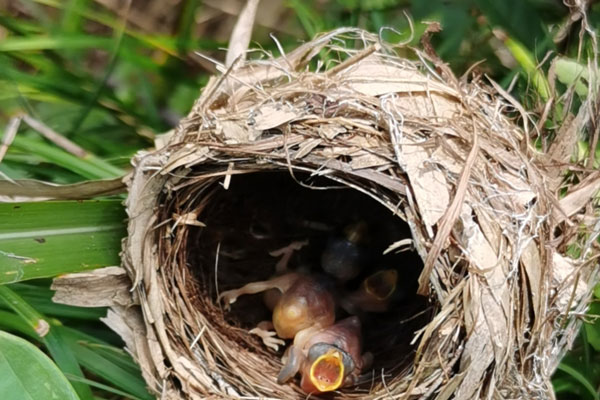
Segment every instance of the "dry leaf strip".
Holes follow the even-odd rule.
[[[573,340],[578,326],[574,314],[583,312],[595,278],[593,255],[588,253],[575,260],[564,253],[577,235],[556,236],[556,227],[564,227],[587,211],[583,196],[592,196],[598,177],[592,174],[572,193],[573,202],[564,203],[543,184],[558,176],[544,169],[545,158],[527,145],[528,135],[502,110],[523,110],[498,89],[476,80],[469,83],[454,78],[447,84],[422,64],[397,57],[390,45],[380,42],[378,36],[346,27],[321,36],[283,57],[235,63],[222,76],[211,78],[188,117],[183,120],[160,149],[135,156],[135,171],[128,183],[129,237],[124,241],[123,262],[140,306],[114,308],[107,322],[124,337],[130,352],[136,357],[152,390],[166,398],[229,398],[241,396],[291,399],[305,397],[295,385],[277,385],[278,357],[260,346],[242,329],[231,327],[214,301],[217,289],[211,280],[219,265],[202,266],[214,272],[195,277],[189,256],[191,236],[215,208],[211,195],[226,179],[229,192],[250,176],[278,171],[302,182],[301,173],[326,178],[332,186],[344,185],[368,195],[389,210],[389,218],[404,219],[412,232],[412,242],[426,265],[419,281],[435,312],[424,327],[414,334],[415,355],[394,354],[396,367],[374,372],[371,384],[333,394],[333,398],[398,399],[552,398],[551,378],[560,356]],[[322,71],[313,71],[305,66],[324,49],[335,61]],[[360,49],[340,47],[343,43],[363,43]],[[567,211],[560,213],[548,212],[560,205]],[[216,257],[237,257],[234,253]],[[212,287],[213,292],[197,289]]]

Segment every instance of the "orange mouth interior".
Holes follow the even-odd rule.
[[[336,390],[341,386],[344,376],[344,366],[342,360],[342,356],[338,351],[332,350],[334,351],[329,351],[315,360],[311,366],[310,373],[310,379],[313,384],[319,391],[323,392]]]

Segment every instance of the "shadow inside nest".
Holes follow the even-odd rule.
[[[408,225],[376,201],[356,190],[345,187],[332,187],[332,182],[324,178],[316,178],[303,174],[295,174],[296,181],[286,172],[262,172],[234,176],[227,191],[219,182],[212,183],[212,193],[199,218],[207,227],[193,227],[189,232],[187,244],[187,262],[196,278],[195,286],[198,293],[197,306],[209,320],[219,334],[252,351],[272,359],[272,364],[278,366],[283,353],[281,348],[276,352],[265,347],[258,337],[246,333],[261,321],[271,320],[271,312],[264,304],[262,294],[241,296],[228,312],[215,302],[218,294],[226,290],[238,288],[250,282],[266,280],[274,275],[279,258],[269,254],[296,241],[308,241],[307,245],[292,254],[288,264],[288,269],[321,274],[321,256],[332,237],[340,236],[348,225],[359,223],[366,225],[361,251],[367,256],[359,276],[341,284],[341,290],[354,291],[365,278],[378,269],[395,269],[398,277],[396,289],[387,311],[379,313],[367,312],[358,313],[362,323],[363,351],[373,353],[373,365],[362,372],[358,386],[340,389],[345,394],[366,393],[384,379],[387,383],[401,376],[412,365],[415,347],[411,343],[415,332],[427,324],[435,311],[427,299],[416,295],[417,280],[423,266],[422,260],[410,246],[382,255],[391,244],[411,237]],[[349,314],[338,307],[335,320],[340,320]],[[317,188],[329,187],[329,190],[313,190],[305,185]]]

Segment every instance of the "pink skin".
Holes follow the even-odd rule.
[[[293,344],[284,354],[285,363],[278,378],[279,383],[286,382],[299,372],[301,373],[301,388],[307,393],[317,393],[321,391],[315,385],[314,381],[316,377],[311,376],[311,368],[316,357],[334,349],[338,349],[344,360],[344,369],[340,387],[350,385],[355,382],[363,367],[365,358],[361,353],[361,330],[360,320],[354,316],[340,321],[333,326],[322,328],[309,328],[298,333],[295,338]],[[335,390],[339,387],[331,387],[325,391]],[[336,381],[335,377],[331,377],[330,381]],[[326,371],[331,374],[336,371]]]
[[[295,241],[284,247],[270,252],[269,254],[274,257],[281,257],[281,258],[276,265],[275,269],[276,271],[276,275],[282,275],[288,271],[288,264],[294,252],[298,251],[308,244],[308,239],[303,241]]]
[[[254,294],[275,289],[281,294],[271,292],[268,297],[273,307],[273,313],[272,322],[278,337],[282,339],[293,339],[299,331],[312,327],[320,328],[332,325],[335,321],[335,304],[333,296],[321,281],[312,277],[296,273],[288,273],[269,280],[249,283],[241,288],[224,292],[220,295],[218,300],[224,302],[226,307],[235,302],[239,296],[247,294]],[[265,335],[259,334],[264,339]]]

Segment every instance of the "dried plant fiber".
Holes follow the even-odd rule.
[[[113,293],[130,290],[129,296],[93,295],[94,290],[85,285],[89,304],[103,301],[112,308],[105,321],[124,338],[128,349],[141,366],[146,381],[157,397],[168,399],[241,398],[306,398],[295,385],[277,385],[278,357],[247,345],[244,333],[231,333],[212,292],[199,291],[189,258],[191,231],[203,227],[214,187],[234,185],[246,175],[278,171],[294,177],[303,172],[361,192],[390,210],[389,218],[400,218],[409,225],[414,246],[424,264],[419,281],[419,295],[427,296],[437,310],[424,327],[413,335],[414,359],[406,367],[392,374],[377,370],[371,384],[358,390],[343,389],[332,398],[391,399],[513,399],[554,398],[550,378],[578,330],[578,317],[584,313],[595,276],[593,238],[582,241],[579,259],[568,256],[565,250],[575,241],[573,235],[559,235],[568,227],[588,228],[581,218],[589,209],[592,193],[589,185],[577,188],[586,192],[563,203],[557,195],[560,180],[545,168],[546,156],[530,145],[533,127],[522,107],[483,78],[458,79],[443,65],[430,61],[417,50],[386,44],[377,36],[357,29],[346,28],[327,33],[279,58],[261,53],[257,60],[235,62],[219,76],[211,78],[188,116],[152,151],[140,153],[134,159],[135,170],[128,181],[129,236],[123,242],[123,268],[87,273],[84,280],[98,283],[110,275]],[[58,300],[73,303],[79,277],[65,277],[56,282]],[[598,176],[589,175],[589,183],[598,186]]]

